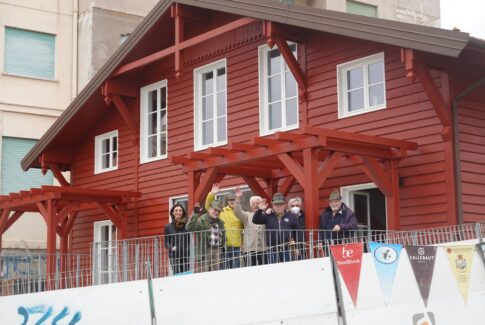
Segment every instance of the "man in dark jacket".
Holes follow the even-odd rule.
[[[329,206],[323,212],[320,217],[320,223],[319,242],[324,241],[326,245],[328,241],[332,241],[333,244],[340,243],[342,239],[350,237],[351,230],[357,229],[358,223],[354,212],[342,202],[342,198],[338,190],[333,190],[329,197]]]
[[[275,193],[272,199],[272,203],[273,209],[268,209],[268,205],[266,199],[262,199],[259,208],[255,213],[253,217],[253,224],[266,224],[266,237],[268,257],[268,263],[274,263],[290,261],[290,247],[294,247],[295,243],[295,232],[300,229],[296,215],[285,210],[285,196],[281,193]]]

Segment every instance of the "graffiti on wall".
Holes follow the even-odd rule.
[[[70,321],[67,324],[65,318],[70,315],[70,311],[68,307],[64,307],[59,313],[55,313],[53,306],[39,305],[31,307],[26,307],[22,306],[18,308],[18,314],[24,317],[21,325],[28,325],[32,324],[39,325],[45,325],[49,324],[56,325],[62,320],[64,320],[63,324],[74,325],[78,323],[81,319],[81,312],[78,311],[74,313]]]

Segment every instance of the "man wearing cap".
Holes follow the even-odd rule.
[[[186,230],[196,232],[196,255],[198,258],[198,265],[197,270],[202,272],[207,271],[213,271],[218,270],[221,262],[221,253],[225,243],[224,222],[218,217],[223,209],[219,201],[213,201],[205,214],[200,215],[200,207],[198,201],[194,207],[194,212],[186,226]]]
[[[243,228],[243,224],[236,216],[234,212],[235,196],[235,192],[230,192],[227,197],[227,206],[223,208],[219,217],[224,223],[226,235],[226,243],[224,257],[225,263],[224,267],[227,269],[236,268],[240,268],[240,262],[241,236]],[[219,184],[215,183],[207,197],[205,205],[207,209],[215,199],[215,197],[219,191]]]
[[[323,212],[320,217],[320,224],[319,241],[328,241],[330,240],[339,242],[344,238],[348,238],[350,235],[350,230],[357,229],[358,222],[354,212],[346,205],[342,202],[342,198],[339,191],[336,189],[331,192],[329,199],[329,206]]]
[[[268,209],[268,205],[266,199],[262,199],[259,208],[255,213],[253,217],[253,223],[266,225],[266,238],[268,254],[267,253],[268,263],[274,263],[290,261],[290,247],[293,247],[295,243],[295,232],[300,229],[296,214],[285,211],[285,196],[281,193],[275,193],[272,199],[272,203],[273,209]]]

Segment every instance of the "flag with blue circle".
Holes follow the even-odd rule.
[[[369,247],[371,251],[374,261],[375,266],[379,279],[385,302],[388,303],[391,296],[393,284],[402,249],[402,245],[398,244],[385,244],[374,242],[369,242]]]

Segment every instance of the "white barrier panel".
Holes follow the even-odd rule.
[[[426,320],[428,325],[455,324],[483,324],[485,317],[485,270],[477,252],[474,252],[467,304],[466,305],[459,289],[445,252],[445,248],[439,246],[436,257],[433,278],[431,284],[428,304],[426,308],[421,296],[406,250],[403,249],[399,262],[389,303],[385,304],[380,284],[374,264],[373,256],[369,253],[364,254],[357,303],[357,307],[354,306],[340,276],[345,314],[347,325],[374,324],[384,323],[389,324],[423,324]]]
[[[48,324],[69,325],[80,324],[125,324],[129,325],[150,324],[150,315],[147,280],[130,282],[54,291],[3,297],[0,298],[0,325],[19,325]]]
[[[331,266],[329,258],[317,259],[225,271],[221,271],[156,279],[153,284],[158,324],[199,324],[223,325],[238,324],[291,324],[295,325],[338,324],[336,299]]]

